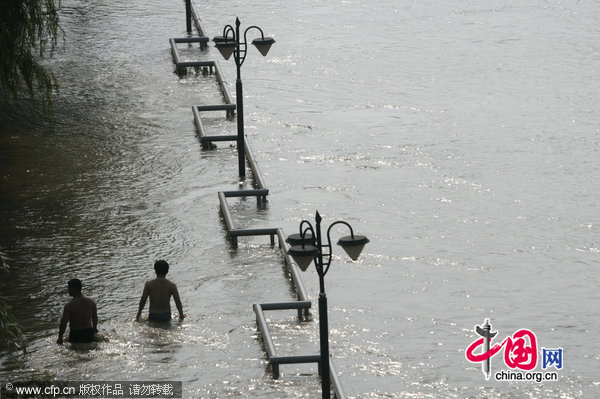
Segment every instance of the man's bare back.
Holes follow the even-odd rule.
[[[142,296],[140,300],[139,309],[136,318],[137,321],[141,316],[142,311],[148,297],[150,298],[149,315],[149,320],[166,321],[171,319],[170,299],[172,296],[179,312],[180,318],[184,318],[182,306],[176,284],[165,278],[168,271],[168,264],[164,261],[158,261],[154,264],[157,275],[156,279],[148,280],[145,284]]]
[[[162,313],[171,311],[170,304],[170,299],[172,295],[176,303],[181,301],[180,300],[176,285],[172,282],[164,277],[158,277],[146,282],[144,290],[144,294],[150,298],[149,313]]]
[[[85,296],[78,297],[75,297],[65,305],[64,312],[68,317],[70,329],[80,329],[93,327],[92,320],[94,313],[96,313],[96,305],[93,300]]]
[[[97,315],[97,308],[95,302],[81,293],[82,285],[81,281],[77,279],[73,279],[68,282],[68,290],[72,298],[64,307],[63,313],[61,318],[57,343],[62,344],[67,325],[69,325],[70,330],[69,335],[69,341],[74,342],[91,342],[95,340],[95,334],[98,330],[97,329],[98,320]]]

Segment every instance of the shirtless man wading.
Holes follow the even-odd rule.
[[[73,279],[68,282],[68,292],[74,298],[65,305],[62,317],[60,322],[59,333],[57,343],[62,345],[65,331],[68,323],[70,328],[68,341],[72,342],[93,342],[95,338],[95,333],[98,333],[97,326],[98,321],[97,314],[97,310],[95,302],[91,299],[82,295],[82,282],[78,279]]]
[[[169,268],[168,262],[160,260],[155,262],[154,267],[157,277],[146,282],[140,302],[136,320],[139,320],[148,296],[150,297],[149,314],[148,320],[159,321],[167,321],[171,320],[170,298],[173,297],[181,319],[185,317],[176,284],[165,278]]]

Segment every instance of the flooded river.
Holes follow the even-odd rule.
[[[243,26],[257,25],[277,41],[265,59],[252,47],[242,69],[247,134],[270,192],[266,207],[249,198],[229,201],[238,224],[244,227],[281,227],[289,235],[318,210],[327,224],[342,219],[371,240],[358,262],[350,262],[337,247],[326,285],[329,302],[330,348],[347,395],[353,398],[594,398],[600,396],[600,313],[600,218],[597,207],[600,182],[600,5],[592,1],[428,1],[354,0],[293,2],[240,0],[231,2],[194,1],[209,35],[218,35],[239,16]],[[321,395],[316,365],[282,365],[280,380],[272,379],[251,304],[295,299],[280,251],[265,238],[241,238],[239,248],[231,247],[220,212],[217,192],[239,188],[235,147],[221,143],[215,151],[202,150],[193,123],[191,106],[221,103],[216,79],[193,71],[180,78],[174,71],[168,38],[185,36],[185,9],[181,2],[148,1],[63,0],[61,18],[66,41],[48,63],[60,81],[60,94],[55,100],[56,125],[33,116],[27,102],[0,106],[0,249],[10,257],[11,273],[1,273],[0,288],[26,332],[29,345],[27,356],[1,356],[0,381],[17,380],[25,375],[48,373],[60,380],[182,380],[185,398],[301,398]],[[464,352],[479,337],[473,329],[489,318],[498,342],[524,328],[536,333],[540,361],[535,371],[557,372],[557,382],[496,381],[494,374],[508,368],[501,353],[492,359],[492,377],[486,382],[479,363],[468,362]],[[75,276],[83,280],[85,293],[97,301],[101,333],[109,340],[83,348],[55,344],[60,314],[67,297],[66,282]],[[157,258],[171,263],[170,278],[178,284],[187,318],[161,328],[134,320],[143,287]],[[269,324],[280,355],[318,354],[317,275],[312,268],[302,276],[313,301],[313,320],[298,323],[293,311],[269,312]],[[219,60],[232,95],[235,91],[235,66],[212,48],[180,47],[186,59]],[[542,348],[563,348],[563,368],[542,370]],[[214,112],[204,122],[214,135],[235,131],[235,123]]]

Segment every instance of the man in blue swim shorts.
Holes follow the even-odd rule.
[[[139,309],[135,320],[139,320],[148,297],[150,298],[149,313],[148,320],[157,321],[167,321],[171,320],[170,298],[173,297],[181,320],[185,317],[176,284],[167,279],[166,276],[169,270],[169,266],[167,262],[163,260],[155,261],[154,267],[156,274],[156,278],[146,281],[139,305]]]
[[[78,279],[73,279],[68,282],[68,292],[74,298],[65,305],[60,323],[59,332],[57,343],[62,345],[65,331],[68,323],[70,329],[68,341],[72,342],[84,342],[88,343],[94,341],[98,323],[96,303],[91,299],[82,295],[82,282]]]

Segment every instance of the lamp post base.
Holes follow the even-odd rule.
[[[319,322],[320,336],[321,358],[321,365],[320,365],[322,385],[322,399],[330,399],[331,384],[330,381],[330,371],[329,358],[328,327],[327,300],[326,294],[323,292],[319,294]]]

